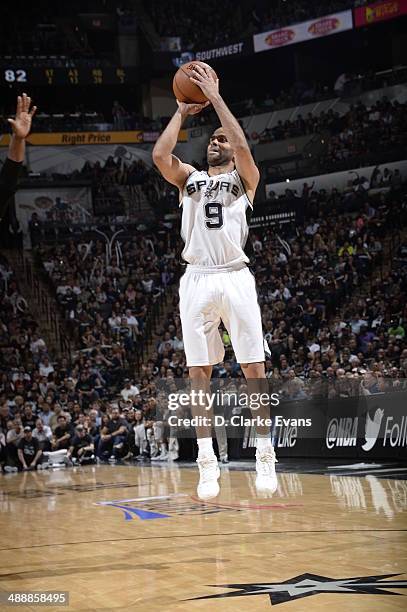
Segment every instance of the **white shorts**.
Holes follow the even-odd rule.
[[[189,265],[180,280],[179,292],[180,298],[180,312],[183,334],[184,347],[188,366],[213,365],[223,361],[225,353],[223,342],[218,329],[221,319],[229,334],[236,358],[238,363],[248,363],[263,362],[265,358],[260,307],[258,301],[254,276],[246,265],[240,269],[223,271],[212,268],[204,268]]]

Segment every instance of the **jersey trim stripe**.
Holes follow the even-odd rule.
[[[234,171],[239,182],[243,193],[251,209],[253,209],[253,204],[250,200],[248,196],[242,180],[237,170],[235,168],[235,171]]]

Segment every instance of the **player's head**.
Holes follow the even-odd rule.
[[[224,129],[221,127],[214,131],[209,140],[207,151],[207,161],[209,166],[223,166],[233,161],[234,153],[225,133]]]

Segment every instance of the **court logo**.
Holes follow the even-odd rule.
[[[384,414],[384,410],[377,408],[372,421],[368,411],[366,415],[365,430],[365,442],[362,446],[362,449],[367,452],[371,450],[375,445],[377,441],[379,435],[381,424]]]
[[[393,595],[401,595],[390,589],[407,589],[407,580],[388,580],[403,574],[389,574],[339,579],[332,579],[328,577],[306,573],[282,582],[214,585],[207,585],[220,588],[238,589],[231,592],[188,599],[190,601],[208,599],[262,595],[269,595],[271,605],[276,605],[303,598],[324,593],[350,594]]]
[[[247,504],[243,503],[234,503],[204,502],[192,496],[181,493],[177,493],[167,495],[95,502],[95,506],[112,507],[121,510],[126,521],[130,521],[137,518],[141,520],[148,520],[167,519],[176,516],[192,515],[203,516],[227,512],[239,513],[251,510],[261,510],[265,511],[276,510],[286,511],[287,509],[299,507],[302,504],[286,504],[281,503],[265,504],[251,503]]]

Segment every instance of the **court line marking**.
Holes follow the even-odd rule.
[[[259,510],[268,509],[284,509],[294,507],[303,507],[305,504],[293,504],[277,503],[268,505],[256,504],[243,505],[240,503],[215,502],[211,502],[206,500],[203,500],[191,494],[190,498],[195,502],[199,503],[203,505],[208,505],[225,509],[255,509]]]
[[[171,494],[158,496],[146,497],[126,499],[116,500],[107,501],[93,502],[94,505],[108,505],[127,502],[134,502],[134,501],[138,502],[160,500],[181,498],[189,497],[189,494],[179,493],[174,493],[176,494]]]
[[[150,536],[135,538],[123,538],[85,541],[61,543],[41,544],[27,546],[6,548],[0,548],[0,551],[22,550],[26,549],[59,546],[67,546],[85,544],[91,544],[112,542],[131,541],[166,539],[170,540],[176,538],[207,537],[218,537],[239,535],[240,536],[248,536],[252,537],[258,535],[271,534],[275,535],[300,534],[305,535],[309,534],[322,533],[336,534],[349,533],[359,534],[384,532],[395,533],[407,532],[407,529],[344,529],[342,530],[319,530],[305,531],[301,530],[275,531],[243,532],[216,533],[206,534],[199,533],[195,534],[182,534],[166,536]]]
[[[364,468],[374,470],[377,468],[383,467],[384,464],[378,464],[370,463],[360,462],[358,463],[341,465],[327,466],[327,470],[332,469],[332,470],[339,469],[347,469],[351,470]]]
[[[389,472],[397,472],[395,473],[407,471],[407,468],[384,468],[382,469],[377,469],[370,471],[366,474],[366,470],[360,469],[362,470],[354,470],[350,476],[361,473],[367,476],[371,475],[375,475],[376,473]]]

